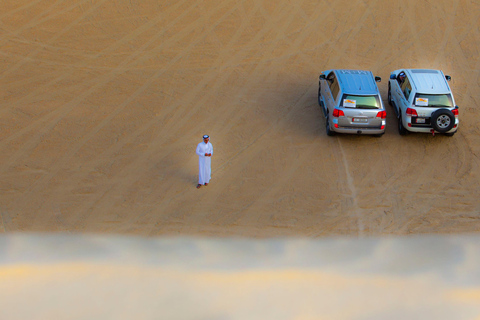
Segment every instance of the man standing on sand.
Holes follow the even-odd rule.
[[[203,142],[199,143],[196,149],[196,153],[199,157],[199,180],[197,188],[199,188],[203,185],[207,186],[211,178],[211,157],[213,153],[213,147],[209,140],[209,136],[204,134],[203,138]]]

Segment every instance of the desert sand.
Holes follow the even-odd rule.
[[[0,319],[479,319],[480,221],[480,131],[479,127],[480,77],[480,4],[478,0],[334,1],[277,0],[237,1],[67,0],[1,0],[0,9],[0,234]],[[335,68],[370,70],[384,80],[379,85],[385,105],[390,71],[402,68],[439,68],[452,77],[450,84],[460,111],[459,131],[454,137],[426,134],[399,135],[393,108],[387,106],[387,131],[382,138],[346,135],[327,137],[324,118],[317,102],[318,76],[322,71]],[[195,147],[207,133],[214,147],[211,185],[196,190],[198,165]]]
[[[285,236],[320,237],[334,235],[362,236],[476,232],[480,230],[479,159],[480,32],[479,27],[480,5],[478,1],[408,1],[401,3],[377,1],[86,1],[2,0],[0,16],[0,87],[2,99],[0,113],[0,232],[56,232],[125,234],[145,236],[178,235],[270,237]],[[316,100],[320,72],[331,68],[366,69],[383,78],[379,85],[385,105],[390,71],[401,68],[434,68],[452,76],[451,86],[460,109],[460,127],[455,137],[425,134],[398,135],[393,108],[388,105],[387,130],[383,137],[353,136],[327,137],[324,128],[324,118]],[[208,187],[197,190],[198,159],[194,151],[203,134],[209,134],[215,151],[212,160],[213,179]]]

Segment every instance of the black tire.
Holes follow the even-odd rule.
[[[321,97],[321,88],[319,84],[318,95],[318,102],[319,106],[324,107],[322,106]]]
[[[434,130],[441,133],[445,133],[451,130],[453,127],[455,123],[455,118],[453,114],[450,110],[446,109],[440,109],[432,113],[431,120],[431,124]]]
[[[326,119],[326,132],[327,136],[334,136],[335,134],[335,132],[331,130],[329,122],[329,118],[328,116],[324,119]]]
[[[393,106],[391,95],[391,86],[389,82],[388,89],[388,102],[390,106]]]
[[[393,101],[391,93],[391,86],[389,82],[388,91],[388,104],[393,107],[395,113],[397,118],[399,117],[399,110],[397,110],[397,108],[394,102]]]
[[[328,110],[327,110],[325,105],[323,101],[322,101],[321,105],[324,116],[327,117],[328,115]]]
[[[402,121],[402,117],[400,116],[399,115],[398,122],[398,130],[400,135],[406,135],[408,131],[407,131],[403,125]]]

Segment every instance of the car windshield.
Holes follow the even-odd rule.
[[[369,96],[364,96],[352,95],[344,94],[342,98],[341,105],[343,107],[349,108],[372,109],[378,109],[381,107],[380,102],[378,98],[379,97],[375,95]]]
[[[415,106],[424,107],[453,107],[453,105],[452,98],[450,94],[416,94],[414,102]]]

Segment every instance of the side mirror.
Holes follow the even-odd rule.
[[[381,77],[375,76],[375,82],[381,82]]]
[[[326,80],[326,76],[323,74],[322,73],[319,77],[319,79],[324,80]]]
[[[391,80],[395,80],[396,79],[396,75],[395,74],[391,74],[390,77]]]
[[[451,77],[449,75],[445,75],[445,77],[447,81],[451,81]]]

